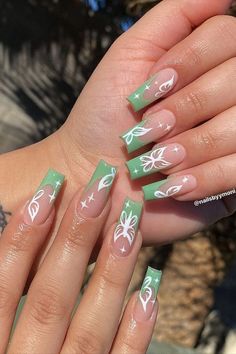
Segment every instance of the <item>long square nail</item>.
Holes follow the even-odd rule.
[[[53,205],[58,195],[64,181],[65,176],[58,172],[50,168],[48,172],[43,179],[40,185],[36,191],[33,197],[30,201],[26,206],[24,214],[24,221],[28,224],[34,224],[38,225],[44,223],[48,217],[51,211]]]
[[[160,144],[148,152],[126,162],[128,168],[130,173],[131,179],[136,179],[144,176],[149,175],[155,172],[158,172],[164,169],[170,168],[178,164],[184,160],[186,154],[185,150],[183,146],[179,144],[174,144],[170,143],[172,144],[162,145]]]
[[[78,207],[78,212],[85,217],[94,218],[100,215],[106,204],[108,199],[111,188],[115,178],[117,172],[117,168],[105,162],[105,161],[101,160],[98,165],[82,195]]]
[[[157,299],[157,295],[159,290],[162,276],[162,272],[159,270],[153,269],[155,268],[148,267],[139,295],[137,301],[134,311],[134,319],[138,321],[144,321],[150,319],[152,315],[155,304]]]
[[[120,137],[124,142],[129,153],[130,153],[150,143],[159,139],[167,134],[172,130],[175,125],[176,120],[172,112],[165,110],[164,110],[151,114],[145,119],[141,122],[132,128],[123,133]]]
[[[142,206],[143,206],[141,202],[136,202],[128,198],[126,198],[123,205],[122,211],[120,215],[119,220],[116,226],[114,231],[113,244],[114,249],[116,254],[123,257],[129,255],[133,247],[134,242],[138,229],[142,212]]]
[[[172,90],[175,85],[177,81],[178,75],[175,70],[171,68],[167,68],[162,70],[154,75],[136,90],[127,98],[133,107],[134,111],[138,111],[145,107],[164,96],[171,90]]]
[[[144,195],[145,200],[149,200],[162,199],[171,197],[178,196],[188,193],[194,190],[197,186],[197,181],[195,177],[191,175],[181,175],[183,176],[169,177],[164,180],[159,181],[142,187]]]

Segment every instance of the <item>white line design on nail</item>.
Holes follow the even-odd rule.
[[[177,186],[172,186],[169,188],[168,188],[166,192],[161,192],[163,191],[158,190],[154,193],[155,197],[159,199],[164,198],[166,198],[172,196],[176,194],[182,189],[183,185],[179,185]]]
[[[114,242],[116,242],[120,237],[127,238],[128,241],[131,247],[135,236],[135,231],[136,233],[135,227],[138,221],[138,219],[137,215],[133,215],[132,210],[130,211],[129,216],[126,211],[123,210],[121,214],[120,220],[118,225],[116,227],[114,234]]]
[[[112,185],[114,179],[116,174],[116,169],[114,168],[112,168],[110,174],[104,176],[100,181],[98,187],[98,191],[102,190],[103,188],[107,188]]]
[[[171,79],[167,81],[160,85],[160,87],[159,87],[157,92],[155,93],[155,97],[158,98],[162,96],[166,93],[169,92],[172,87],[174,83],[174,74]]]
[[[167,167],[171,165],[171,163],[165,160],[163,155],[167,147],[163,147],[161,148],[156,149],[149,155],[141,156],[140,159],[141,163],[142,162],[141,166],[143,167],[143,172],[145,172],[146,173],[155,168],[155,169],[159,169]]]
[[[136,127],[135,127],[124,135],[123,136],[127,145],[130,145],[135,137],[143,136],[144,135],[153,129],[151,128],[146,128],[138,126]]]
[[[43,190],[39,190],[33,197],[29,205],[28,206],[28,211],[32,222],[33,222],[39,211],[40,207],[38,201],[44,194],[46,192]]]
[[[147,276],[144,281],[143,286],[140,292],[139,293],[139,297],[143,307],[145,314],[147,310],[147,306],[149,302],[153,296],[153,291],[151,287],[150,286],[152,281],[152,277],[151,276]]]

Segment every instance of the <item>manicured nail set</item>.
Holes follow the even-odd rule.
[[[117,168],[101,160],[96,169],[82,195],[78,205],[78,211],[83,217],[90,218],[98,217],[105,206],[109,197],[109,193],[116,176]],[[136,179],[174,166],[183,161],[185,154],[185,148],[178,144],[158,144],[151,150],[127,162],[127,167],[130,173],[131,179]],[[169,133],[175,127],[175,116],[167,110],[162,110],[145,118],[142,122],[122,134],[121,137],[125,144],[129,153],[134,151]],[[48,217],[64,181],[64,176],[56,171],[50,169],[26,207],[24,218],[26,223],[33,224],[42,224]],[[112,243],[114,253],[120,257],[127,257],[132,250],[138,230],[142,212],[142,203],[126,198],[114,231]],[[164,69],[153,76],[127,98],[136,112],[164,96],[174,87],[177,81],[177,73],[172,69]],[[148,267],[136,304],[136,315],[142,320],[150,318],[155,304],[162,276],[161,271]],[[196,185],[196,180],[192,175],[169,178],[143,187],[144,196],[146,200],[151,200],[169,197],[181,192],[187,192]]]

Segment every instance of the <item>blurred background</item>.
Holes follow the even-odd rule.
[[[39,141],[59,128],[69,113],[76,99],[90,75],[112,42],[125,31],[149,9],[160,1],[153,0],[39,0],[0,0],[0,153],[6,152]],[[189,240],[177,242],[173,245],[159,248],[146,248],[141,252],[129,292],[135,290],[141,283],[147,264],[164,269],[164,276],[160,294],[161,309],[158,324],[149,353],[162,354],[236,354],[236,217],[232,216],[215,225],[204,232],[193,235]],[[229,13],[236,15],[236,0]]]

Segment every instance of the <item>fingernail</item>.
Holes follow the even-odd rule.
[[[195,177],[191,175],[183,175],[185,176],[170,177],[164,180],[147,185],[143,187],[142,187],[144,194],[145,201],[146,200],[151,200],[167,198],[173,196],[179,196],[185,194],[194,190],[197,186],[197,181]]]
[[[53,205],[56,199],[64,181],[65,176],[58,172],[50,168],[46,176],[45,176],[30,202],[26,206],[24,213],[24,220],[26,224],[30,225],[32,224],[39,225],[45,222],[49,215],[51,211]]]
[[[129,255],[133,247],[134,242],[138,229],[142,211],[142,202],[136,202],[126,197],[119,220],[114,231],[113,244],[114,252],[119,256],[125,257]]]
[[[143,121],[121,135],[121,137],[124,142],[129,153],[130,153],[166,135],[172,130],[175,125],[176,121],[174,114],[171,111],[163,110],[149,115],[147,119],[143,120]]]
[[[145,321],[150,319],[152,315],[157,299],[157,295],[159,290],[162,276],[162,272],[159,270],[153,269],[155,268],[148,267],[141,289],[138,296],[137,301],[134,308],[134,319],[137,321]]]
[[[101,160],[98,165],[87,186],[82,194],[81,198],[78,205],[78,209],[79,214],[85,217],[94,218],[100,215],[106,204],[109,196],[109,194],[117,172],[117,168],[109,164],[102,160]]]
[[[152,150],[126,162],[128,168],[130,173],[131,179],[136,179],[168,168],[168,169],[178,164],[183,161],[186,155],[185,149],[182,145],[178,144],[171,144],[163,145],[159,144]]]
[[[165,95],[174,87],[178,79],[178,75],[176,71],[172,68],[168,68],[160,71],[154,75],[148,80],[143,84],[134,92],[127,98],[133,107],[134,111],[138,111],[152,103]]]

